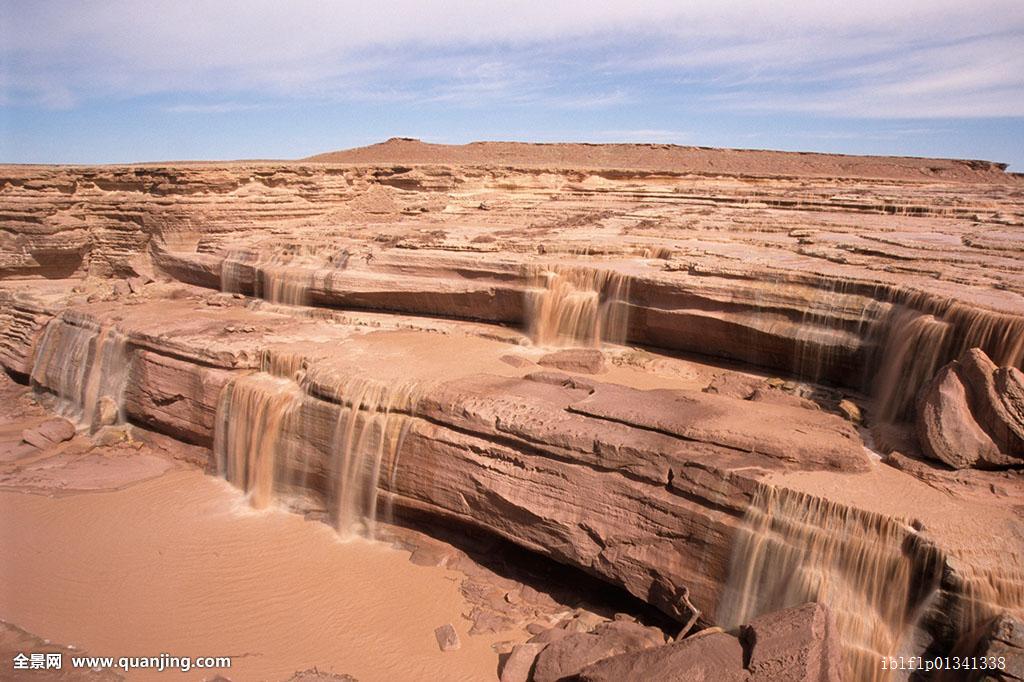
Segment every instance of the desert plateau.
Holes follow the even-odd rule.
[[[207,671],[45,670],[24,679],[395,680],[706,680],[710,681],[1024,679],[1024,177],[986,161],[731,150],[659,144],[430,143],[395,137],[379,144],[292,161],[0,166],[0,508],[4,581],[0,604],[5,659],[26,650],[109,656],[184,652],[233,658],[230,669]],[[911,670],[896,661],[1002,660],[994,670]]]

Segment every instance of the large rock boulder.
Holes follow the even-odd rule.
[[[544,643],[532,643],[517,644],[502,665],[500,682],[527,682],[531,680],[538,655],[548,645]]]
[[[659,629],[627,621],[614,621],[599,625],[592,631],[569,635],[547,645],[538,655],[533,673],[533,682],[554,682],[575,674],[587,666],[600,660],[630,652],[659,647],[665,643],[665,637]]]
[[[751,677],[743,667],[743,650],[739,640],[734,636],[721,631],[707,635],[696,635],[672,644],[605,659],[582,670],[575,679],[581,682],[617,682],[625,680],[658,680],[662,682],[744,682]]]
[[[1007,455],[1024,458],[1024,405],[1019,401],[1024,394],[1024,375],[1014,367],[998,368],[981,349],[970,349],[961,357],[958,371],[968,389],[973,413],[979,424],[992,439],[999,450]]]
[[[69,421],[61,417],[55,417],[45,421],[33,428],[24,430],[22,436],[22,441],[40,449],[44,449],[56,444],[69,440],[74,436],[76,431],[74,425]]]
[[[608,658],[583,669],[575,678],[581,682],[616,682],[622,680],[657,680],[667,682],[836,682],[843,678],[840,644],[833,620],[825,606],[811,603],[764,615],[741,628],[739,638],[721,631],[695,635],[672,644]]]
[[[1024,462],[1024,381],[1019,370],[1012,368],[998,368],[980,349],[970,349],[959,359],[946,365],[923,390],[918,402],[917,431],[922,450],[928,456],[956,468],[1001,468]]]
[[[842,661],[839,636],[834,621],[826,607],[815,602],[787,609],[760,616],[741,629],[741,641],[747,654],[746,666],[753,680],[768,682],[837,681],[841,679]]]
[[[1004,613],[995,619],[982,637],[974,655],[979,658],[1002,660],[1001,670],[992,671],[998,675],[995,679],[1006,680],[1024,680],[1024,623],[1020,618]]]

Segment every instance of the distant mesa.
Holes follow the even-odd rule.
[[[1007,164],[990,161],[889,156],[863,156],[806,152],[719,148],[656,143],[540,143],[493,141],[479,141],[461,145],[436,144],[409,137],[393,137],[381,143],[314,155],[300,160],[319,163],[358,164],[396,163],[418,165],[452,165],[603,169],[675,173],[758,176],[801,176],[992,182],[1020,181],[1017,174],[1006,173]]]

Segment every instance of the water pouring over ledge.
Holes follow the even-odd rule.
[[[113,324],[96,324],[93,320],[66,313],[48,320],[36,350],[30,378],[37,391],[44,387],[56,396],[56,410],[90,432],[106,425],[123,423],[125,419],[123,403],[131,365],[127,336]]]
[[[629,276],[613,270],[589,267],[549,264],[530,266],[527,273],[528,284],[526,310],[528,332],[535,344],[543,346],[576,345],[598,347],[603,343],[624,344],[627,338],[628,320]]]
[[[717,623],[733,628],[765,613],[811,601],[829,605],[842,640],[844,663],[850,679],[883,682],[901,679],[904,673],[879,666],[884,657],[921,655],[921,643],[933,638],[931,647],[963,656],[975,653],[978,640],[1001,613],[1024,614],[1024,573],[1020,569],[1020,555],[1012,551],[994,566],[980,548],[941,549],[906,519],[870,512],[815,495],[758,482],[734,541],[726,585],[718,608]],[[965,562],[960,555],[980,554]]]
[[[214,447],[219,472],[229,481],[248,493],[251,503],[258,509],[289,497],[315,495],[326,509],[328,518],[342,537],[357,535],[374,539],[379,510],[379,489],[393,490],[403,446],[418,396],[415,386],[393,388],[378,382],[356,377],[331,385],[332,403],[310,397],[304,373],[305,359],[293,354],[264,353],[262,365],[266,370],[239,377],[225,386],[218,402]],[[392,509],[389,496],[382,516],[390,520]]]

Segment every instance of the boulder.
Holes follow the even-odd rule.
[[[608,658],[584,668],[574,679],[580,682],[620,682],[626,680],[658,680],[662,682],[741,682],[751,679],[743,666],[743,650],[738,638],[723,632],[717,632],[704,636],[693,636],[671,644]]]
[[[33,428],[23,430],[22,435],[22,441],[41,449],[49,447],[55,444],[69,440],[75,435],[75,426],[68,420],[60,417],[56,417],[47,420]]]
[[[461,645],[459,637],[452,624],[446,624],[435,629],[434,633],[439,647],[441,651],[451,651],[458,650]]]
[[[552,682],[577,673],[588,665],[612,656],[660,646],[665,643],[664,634],[658,629],[627,621],[615,621],[599,625],[590,632],[571,634],[547,645],[537,658],[533,678],[534,682]]]
[[[598,349],[567,349],[544,355],[538,360],[538,364],[567,371],[590,374],[595,374],[605,371],[605,363],[604,354]]]
[[[975,421],[971,412],[966,389],[954,367],[948,365],[941,370],[925,389],[918,406],[917,428],[919,440],[923,451],[926,455],[958,469],[967,468],[995,460],[999,454],[994,442]]]
[[[840,644],[833,620],[826,607],[811,603],[764,615],[741,628],[740,639],[718,629],[703,631],[675,643],[608,658],[581,670],[575,679],[584,682],[616,682],[620,680],[657,680],[667,682],[836,682],[843,678]]]
[[[843,416],[849,421],[856,424],[861,424],[863,420],[863,415],[858,405],[848,399],[842,399],[838,404],[838,409]]]
[[[754,680],[769,682],[838,682],[842,677],[842,658],[839,638],[833,618],[825,606],[815,603],[803,605],[770,613],[755,619],[741,629],[741,642],[748,655],[746,666]]]
[[[1005,454],[1024,457],[1024,415],[1020,410],[1020,404],[1014,405],[1014,399],[1006,394],[1024,392],[1024,379],[1016,368],[1008,367],[1001,371],[980,348],[967,350],[959,360],[958,373],[967,388],[974,418],[992,439],[998,449]]]
[[[535,664],[539,654],[544,650],[547,645],[538,643],[525,643],[516,646],[505,660],[500,672],[500,682],[529,682],[532,678]]]
[[[32,429],[25,429],[22,433],[22,441],[27,444],[40,449],[44,449],[52,445],[54,443],[43,436],[36,427]]]
[[[943,462],[954,468],[998,468],[1020,463],[1021,443],[1014,430],[1024,431],[1024,424],[1016,424],[1013,397],[1003,400],[1003,394],[1013,394],[1014,375],[1010,372],[1000,373],[1000,383],[1008,388],[1002,394],[997,387],[997,368],[979,349],[970,349],[959,359],[944,366],[920,394],[917,407],[917,432],[922,451],[929,457]]]
[[[1024,373],[1014,367],[1005,367],[997,370],[995,374],[995,381],[997,390],[1004,409],[1014,425],[1014,431],[1020,439],[1024,439]]]
[[[36,428],[40,434],[52,442],[57,443],[69,440],[74,436],[76,431],[73,423],[64,418],[56,417],[45,421]]]
[[[95,418],[96,422],[93,426],[98,427],[114,425],[119,421],[120,413],[118,405],[113,398],[107,396],[103,396],[99,399]]]

